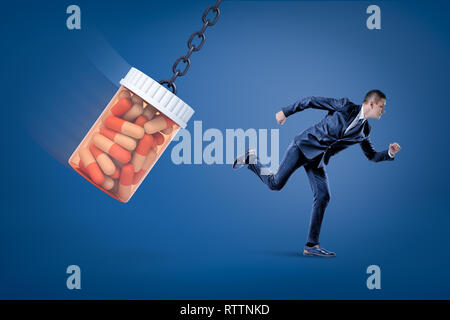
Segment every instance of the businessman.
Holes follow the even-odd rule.
[[[296,136],[288,148],[284,157],[276,173],[271,173],[266,166],[262,165],[258,160],[254,149],[250,149],[236,158],[233,164],[233,169],[238,169],[245,165],[252,171],[272,190],[281,190],[294,171],[303,166],[305,170],[314,196],[307,242],[302,253],[309,256],[334,257],[336,254],[321,247],[319,243],[320,230],[325,211],[330,199],[330,193],[327,174],[325,168],[329,161],[330,157],[352,145],[358,143],[368,159],[375,162],[384,161],[392,161],[401,148],[398,143],[391,143],[388,149],[380,152],[375,151],[369,139],[371,128],[367,120],[371,118],[380,119],[385,112],[386,97],[384,93],[378,90],[371,90],[366,94],[362,105],[355,104],[347,98],[338,99],[318,97],[308,97],[298,101],[291,105],[282,108],[276,115],[276,120],[282,126],[288,117],[295,113],[310,108],[325,110],[329,113],[318,123]]]

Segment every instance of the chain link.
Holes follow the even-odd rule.
[[[217,0],[215,5],[207,8],[204,12],[202,17],[203,25],[201,30],[196,32],[192,33],[187,43],[188,48],[188,52],[184,56],[180,56],[174,63],[172,67],[173,74],[170,80],[166,79],[159,82],[162,85],[166,85],[175,95],[177,92],[177,88],[174,82],[177,78],[185,75],[189,69],[191,64],[190,58],[193,52],[197,52],[202,48],[204,44],[206,39],[205,32],[208,27],[214,26],[217,22],[220,15],[219,5],[221,4],[222,0]],[[215,14],[213,19],[211,20],[207,17],[209,13]],[[200,43],[196,44],[192,43],[196,37],[197,38],[200,39]],[[182,70],[179,69],[179,64],[182,62],[184,65],[184,69]]]

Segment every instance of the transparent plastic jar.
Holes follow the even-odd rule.
[[[135,68],[131,68],[125,77],[120,82],[121,86],[69,159],[70,166],[91,183],[112,197],[122,202],[128,202],[143,181],[180,128],[184,128],[194,112],[192,108],[163,86]]]

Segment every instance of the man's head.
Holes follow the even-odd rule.
[[[364,118],[373,118],[380,119],[381,115],[385,113],[386,95],[379,90],[372,90],[366,93],[363,103],[364,113]]]

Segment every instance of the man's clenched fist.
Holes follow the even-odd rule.
[[[401,148],[399,144],[397,143],[393,143],[389,145],[389,153],[393,156],[401,150]]]
[[[286,116],[284,115],[283,111],[278,111],[280,112],[276,113],[276,118],[277,122],[281,125],[283,125],[286,120]]]

